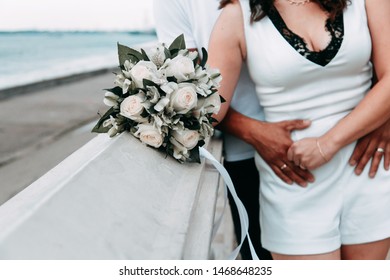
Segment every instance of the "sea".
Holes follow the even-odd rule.
[[[112,68],[118,66],[117,49],[117,43],[132,47],[142,46],[142,44],[151,43],[157,40],[154,31],[108,32],[83,32],[79,31],[75,32],[63,31],[59,32],[51,31],[20,31],[16,32],[0,32],[0,90],[63,77],[108,68]]]

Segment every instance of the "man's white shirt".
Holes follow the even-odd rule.
[[[201,52],[202,47],[207,49],[210,35],[212,31],[214,24],[220,13],[218,0],[154,0],[154,13],[156,25],[156,29],[159,41],[168,44],[172,42],[178,35],[184,34],[187,48],[196,48]],[[264,114],[261,108],[255,91],[255,87],[249,76],[247,68],[244,63],[241,72],[240,79],[231,103],[231,107],[237,111],[249,117],[260,120],[264,120]],[[224,134],[224,156],[227,161],[235,161],[248,159],[254,157],[254,151],[253,147],[241,140],[229,134]]]

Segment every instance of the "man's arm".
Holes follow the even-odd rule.
[[[359,140],[351,157],[349,161],[350,165],[355,167],[355,174],[360,175],[371,158],[372,160],[369,173],[370,178],[374,178],[376,174],[380,164],[382,157],[384,157],[384,169],[389,170],[390,168],[390,120],[380,127],[369,134],[363,137]],[[377,150],[379,148],[383,149],[383,153],[381,149]]]
[[[243,140],[253,146],[263,159],[268,164],[278,177],[288,184],[296,183],[305,188],[308,182],[314,182],[314,176],[308,170],[304,170],[296,166],[287,159],[287,150],[293,144],[290,134],[292,130],[307,128],[311,123],[308,121],[298,120],[286,121],[275,123],[267,123],[250,118],[239,113],[230,107],[222,122],[216,127]]]

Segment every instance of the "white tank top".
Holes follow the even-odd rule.
[[[360,102],[371,86],[372,66],[370,61],[371,51],[371,40],[368,28],[364,0],[352,0],[344,12],[344,36],[341,46],[336,55],[326,66],[321,66],[309,60],[297,52],[285,39],[279,32],[269,18],[265,17],[254,24],[250,24],[250,12],[248,0],[241,0],[241,7],[243,11],[247,51],[247,62],[250,74],[256,85],[256,92],[264,109],[266,121],[273,122],[295,119],[308,119],[314,121],[336,116],[343,117],[349,112]]]

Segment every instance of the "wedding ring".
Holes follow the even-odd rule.
[[[376,151],[380,153],[384,153],[384,149],[382,148],[377,148],[377,150]]]
[[[281,170],[285,170],[283,169],[287,168],[287,166],[288,165],[284,164],[280,167]]]

